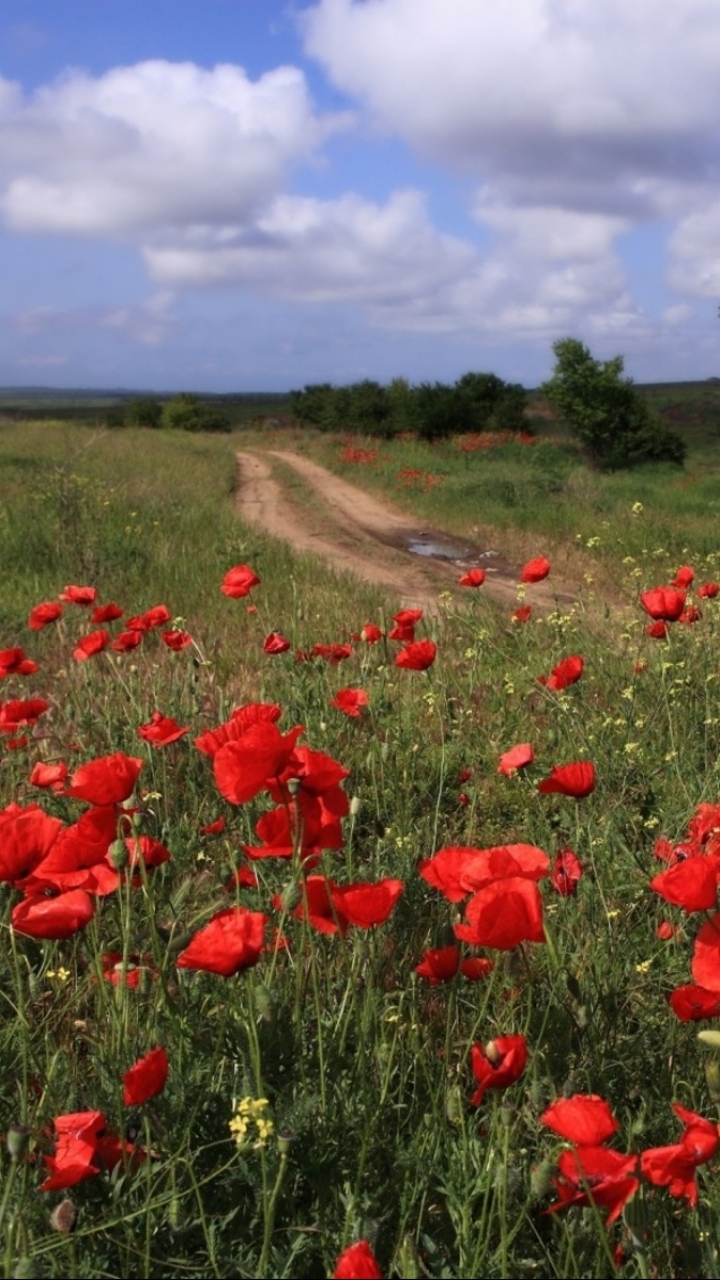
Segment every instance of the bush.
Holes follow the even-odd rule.
[[[126,418],[129,425],[154,429],[160,427],[162,421],[163,409],[161,402],[151,397],[142,397],[131,400],[127,407]]]
[[[650,461],[668,461],[682,465],[686,454],[686,444],[679,435],[659,420],[634,388],[631,379],[623,376],[624,361],[620,355],[602,363],[594,360],[586,346],[575,338],[564,338],[552,344],[557,363],[552,376],[540,389],[566,424],[582,442],[595,465],[609,471],[637,465]]]
[[[230,432],[232,428],[230,419],[226,413],[208,404],[204,404],[196,394],[182,393],[167,403],[162,410],[162,424],[168,428],[199,432]]]

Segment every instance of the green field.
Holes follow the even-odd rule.
[[[644,388],[689,441],[688,463],[600,476],[547,417],[536,416],[536,442],[454,439],[439,445],[325,436],[259,424],[223,437],[0,419],[0,514],[4,568],[0,639],[0,854],[3,944],[0,949],[3,1263],[5,1275],[76,1277],[326,1277],[346,1248],[367,1240],[385,1277],[713,1277],[719,1274],[720,918],[715,912],[720,850],[720,713],[717,706],[720,597],[699,589],[720,579],[717,527],[720,383]],[[243,526],[233,507],[237,448],[297,448],[440,527],[502,548],[514,564],[547,555],[552,580],[582,584],[577,605],[515,621],[479,588],[448,594],[413,629],[422,650],[388,636],[399,602]],[[658,640],[638,594],[670,585],[682,564],[695,569],[693,584],[645,598],[651,611],[684,611]],[[261,581],[237,599],[220,590],[227,571],[248,564]],[[27,625],[34,607],[53,602],[63,614],[37,631]],[[368,695],[356,718],[336,705],[348,688]],[[526,743],[532,758],[514,771],[501,756]],[[93,624],[92,609],[115,601],[124,614]],[[338,1275],[373,1275],[350,1254]],[[290,643],[276,655],[262,647],[274,631]],[[81,586],[97,589],[93,605],[73,602]],[[533,583],[518,588],[518,605],[533,605]]]

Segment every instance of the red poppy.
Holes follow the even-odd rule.
[[[173,718],[164,716],[161,712],[155,710],[152,714],[150,723],[138,727],[138,737],[156,747],[165,746],[177,741],[189,732],[189,726],[180,726]]]
[[[103,651],[111,642],[111,635],[104,628],[90,633],[80,639],[72,654],[73,658],[79,662],[87,661],[91,657]]]
[[[44,1162],[51,1174],[41,1185],[40,1190],[45,1191],[63,1190],[75,1185],[81,1181],[100,1172],[100,1163],[93,1163],[97,1158],[97,1143],[100,1136],[106,1134],[107,1124],[105,1117],[99,1112],[79,1112],[57,1117],[54,1122],[56,1138],[56,1148],[53,1156],[43,1156]]]
[[[232,804],[241,804],[251,799],[282,774],[287,767],[304,727],[298,725],[286,735],[282,735],[273,722],[266,720],[252,725],[240,737],[221,746],[216,752],[213,759],[215,781],[222,796]]]
[[[125,800],[131,795],[144,762],[140,759],[127,756],[120,751],[112,755],[97,758],[78,768],[71,777],[67,794],[95,805],[104,806],[118,804]]]
[[[168,630],[161,633],[161,640],[167,647],[173,651],[178,652],[188,647],[193,643],[192,636],[187,632],[183,630]]]
[[[521,573],[519,582],[529,584],[536,583],[546,578],[550,572],[551,566],[550,562],[545,556],[540,556],[526,563]]]
[[[558,1177],[552,1178],[561,1199],[550,1207],[549,1212],[555,1212],[571,1205],[587,1206],[593,1203],[610,1210],[607,1219],[608,1225],[619,1216],[628,1200],[634,1195],[640,1185],[637,1175],[638,1159],[636,1155],[625,1156],[603,1146],[579,1146],[563,1152],[558,1159]]]
[[[28,618],[28,627],[33,630],[39,630],[62,616],[63,611],[63,607],[61,603],[52,601],[41,603],[33,607]]]
[[[359,883],[346,886],[335,886],[333,893],[333,900],[340,913],[349,923],[361,928],[369,928],[383,923],[388,919],[404,889],[403,881],[389,878],[373,883]]]
[[[519,770],[534,762],[534,751],[530,742],[518,744],[501,755],[497,771],[508,777],[512,777]]]
[[[689,566],[680,566],[671,585],[682,590],[687,590],[693,583],[695,575],[694,570]]]
[[[411,623],[405,624],[396,624],[388,633],[388,639],[392,641],[399,642],[404,644],[413,642],[415,638],[415,626]]]
[[[73,603],[84,606],[89,606],[94,604],[97,596],[97,588],[90,586],[67,585],[59,595],[59,599],[64,602]]]
[[[699,586],[697,589],[697,596],[701,598],[716,598],[720,590],[720,585],[716,582],[709,582]]]
[[[203,835],[211,835],[209,836],[220,834],[224,831],[227,822],[226,817],[222,816],[210,823],[200,827],[200,833]]]
[[[231,598],[237,599],[247,596],[253,587],[260,584],[261,580],[248,565],[241,565],[229,570],[225,575],[221,587],[222,593]]]
[[[31,785],[46,789],[50,789],[57,792],[62,792],[68,775],[68,767],[63,761],[52,764],[37,762],[34,766],[29,779]]]
[[[393,619],[399,626],[413,625],[420,621],[423,616],[423,609],[418,609],[406,608],[393,615]]]
[[[172,859],[169,851],[162,843],[147,835],[127,837],[124,842],[129,854],[128,866],[131,870],[136,869],[141,865],[147,870],[163,864]],[[140,885],[141,881],[138,876],[136,883]]]
[[[537,789],[539,793],[546,794],[555,793],[578,798],[582,798],[590,794],[595,789],[595,772],[594,765],[587,761],[579,761],[560,766],[553,765],[550,776],[538,783]]]
[[[167,606],[161,604],[151,608],[140,615],[133,616],[127,620],[127,629],[145,632],[167,624],[171,619],[171,614]]]
[[[550,691],[561,691],[578,681],[582,675],[584,666],[584,659],[578,655],[572,655],[562,661],[553,668],[549,676],[542,676],[537,679]]]
[[[35,802],[25,807],[12,803],[0,812],[0,881],[17,885],[31,875],[37,866],[47,857],[63,826],[61,820],[47,815]]]
[[[641,1171],[644,1177],[654,1185],[667,1186],[671,1195],[676,1198],[684,1197],[691,1206],[695,1206],[698,1198],[698,1190],[695,1178],[695,1169],[713,1158],[720,1143],[720,1132],[717,1124],[675,1103],[672,1108],[685,1125],[685,1129],[678,1143],[664,1147],[650,1149],[641,1154]]]
[[[328,645],[317,643],[312,647],[311,656],[324,658],[332,665],[336,666],[342,661],[347,659],[352,656],[353,650],[351,644],[341,644],[337,643]]]
[[[377,643],[382,639],[383,635],[382,629],[375,624],[370,623],[366,623],[363,627],[360,633],[360,638],[365,642],[369,644],[373,644]]]
[[[333,1280],[382,1280],[382,1273],[367,1240],[363,1239],[353,1244],[343,1251],[337,1260],[335,1269],[333,1273]]]
[[[688,912],[711,910],[717,906],[718,872],[720,868],[720,856],[701,854],[688,857],[672,866],[655,877],[650,883],[650,887],[668,902],[681,907]]]
[[[679,624],[688,626],[693,625],[700,621],[702,616],[701,612],[697,606],[693,605],[686,605],[678,619]]]
[[[550,1128],[556,1133],[571,1142],[584,1146],[595,1146],[603,1144],[619,1129],[619,1123],[612,1113],[609,1104],[597,1095],[576,1094],[571,1097],[558,1099],[547,1108],[540,1118],[540,1123]]]
[[[526,1040],[523,1035],[512,1035],[491,1040],[483,1047],[474,1043],[471,1052],[471,1064],[473,1073],[479,1084],[470,1102],[474,1106],[480,1105],[487,1089],[505,1089],[517,1081],[524,1072],[528,1056]]]
[[[476,588],[480,587],[485,582],[485,571],[481,568],[474,568],[460,577],[458,581],[459,585],[467,587]]]
[[[420,976],[428,980],[429,984],[433,986],[449,981],[455,976],[459,969],[461,955],[459,946],[451,945],[442,948],[434,949],[430,948],[425,951],[421,963],[415,966],[415,972]]]
[[[162,1092],[167,1082],[169,1067],[168,1055],[164,1047],[157,1047],[136,1062],[122,1077],[124,1087],[123,1094],[123,1105],[128,1106],[141,1105]]]
[[[103,969],[102,978],[114,986],[125,986],[130,989],[138,989],[146,978],[157,982],[159,975],[152,967],[147,956],[143,956],[138,953],[130,953],[126,957],[122,951],[104,952],[101,958]]]
[[[695,940],[691,969],[693,978],[698,985],[709,991],[720,993],[720,912],[717,912],[704,923]]]
[[[656,927],[656,937],[660,940],[667,941],[673,938],[678,932],[677,927],[668,921],[663,921]]]
[[[26,656],[22,647],[8,648],[0,651],[0,679],[13,675],[28,675],[36,673],[38,669],[38,664]]]
[[[535,881],[519,876],[509,876],[486,885],[469,900],[465,912],[467,923],[455,925],[455,933],[458,938],[473,945],[504,950],[510,950],[524,941],[545,942],[541,896]]]
[[[702,1020],[720,1016],[720,990],[712,991],[694,984],[687,984],[673,990],[669,998],[670,1006],[678,1019],[685,1022]]]
[[[330,700],[329,705],[342,711],[347,717],[359,718],[363,707],[369,705],[369,695],[365,690],[357,688],[345,688],[338,690],[334,698]]]
[[[400,668],[417,671],[425,670],[433,664],[437,651],[436,645],[428,639],[407,644],[398,654],[395,660],[395,665]]]
[[[515,609],[515,610],[511,616],[511,620],[520,623],[527,623],[531,617],[532,611],[532,606],[528,605],[522,605]]]
[[[0,733],[14,733],[21,725],[34,725],[42,714],[48,710],[49,705],[43,698],[33,698],[29,699],[14,699],[0,704]]]
[[[265,639],[263,646],[263,650],[266,654],[275,655],[283,653],[291,648],[291,643],[279,632],[273,630]]]
[[[116,620],[123,616],[124,610],[113,602],[109,602],[108,604],[94,608],[91,617],[91,622],[95,625],[111,622]]]
[[[639,598],[643,608],[653,620],[672,621],[677,621],[685,606],[685,592],[678,590],[673,586],[655,588],[642,593]]]
[[[551,883],[556,892],[565,897],[571,896],[576,893],[578,884],[583,874],[582,866],[574,852],[569,849],[563,849],[558,852],[551,875]]]
[[[86,926],[94,914],[94,900],[84,889],[74,889],[53,897],[43,895],[27,897],[15,906],[11,915],[12,926],[16,933],[36,938],[57,940],[69,938]]]
[[[207,924],[196,933],[187,947],[176,960],[177,967],[206,971],[228,977],[256,964],[263,949],[264,933],[268,917],[262,913],[248,911],[240,907],[229,907],[215,914]]]
[[[657,639],[663,639],[667,638],[668,632],[666,621],[659,620],[645,626],[645,633],[652,638]]]
[[[138,647],[142,641],[144,633],[141,630],[134,629],[121,632],[112,642],[111,646],[114,651],[119,652],[126,652]]]
[[[282,714],[282,708],[277,703],[250,703],[235,709],[229,720],[214,730],[209,730],[194,740],[194,745],[205,754],[213,757],[221,747],[232,741],[236,741],[253,725],[263,721],[274,723],[279,720]]]

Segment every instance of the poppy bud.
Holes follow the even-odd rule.
[[[77,1220],[77,1207],[71,1198],[65,1197],[55,1208],[51,1214],[49,1219],[51,1228],[60,1233],[66,1235],[70,1234],[74,1231]]]
[[[720,1102],[720,1063],[717,1058],[713,1058],[705,1063],[705,1076],[709,1094],[711,1099],[715,1103]]]
[[[279,898],[281,910],[288,913],[293,911],[299,904],[301,900],[301,894],[297,882],[293,880],[289,882],[280,893]]]
[[[127,865],[129,858],[129,854],[124,841],[121,839],[116,839],[110,846],[108,853],[109,860],[114,868],[119,871],[124,869]]]
[[[9,1125],[6,1135],[6,1148],[13,1162],[17,1162],[25,1153],[28,1147],[30,1135],[30,1129],[22,1124]]]
[[[288,1130],[280,1130],[277,1135],[277,1147],[281,1158],[287,1158],[292,1144],[295,1139],[295,1134]]]
[[[265,983],[257,982],[254,989],[255,1005],[258,1013],[263,1020],[269,1023],[273,1022],[277,1013],[276,1002],[272,993]]]

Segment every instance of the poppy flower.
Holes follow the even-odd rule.
[[[141,643],[143,638],[144,632],[136,629],[122,631],[112,642],[111,646],[114,651],[119,652],[126,652],[138,647]]]
[[[159,605],[151,608],[140,615],[133,616],[127,620],[127,629],[145,632],[167,624],[171,619],[171,614],[166,605]]]
[[[657,927],[655,932],[657,939],[664,941],[668,941],[678,934],[678,927],[667,921],[662,921]]]
[[[702,1020],[720,1016],[720,990],[711,991],[694,984],[687,984],[677,988],[670,994],[669,1001],[671,1008],[678,1019],[685,1022]]]
[[[90,633],[80,639],[72,654],[73,658],[79,662],[87,661],[91,657],[101,652],[110,644],[111,638],[109,632],[103,628]]]
[[[716,582],[709,582],[699,586],[697,589],[697,596],[701,598],[716,598],[720,590],[720,585]]]
[[[22,647],[14,647],[0,650],[0,679],[13,675],[28,675],[36,673],[38,669],[38,664],[26,656]]]
[[[221,587],[222,593],[231,598],[237,599],[247,596],[253,587],[260,584],[261,580],[248,565],[239,565],[225,573]]]
[[[173,718],[164,716],[161,712],[157,711],[152,713],[150,722],[139,727],[137,732],[140,738],[156,747],[165,746],[177,741],[189,732],[189,726],[181,727]]]
[[[111,622],[116,620],[123,616],[124,610],[114,602],[109,602],[108,604],[94,608],[91,617],[91,622],[95,625]]]
[[[679,1142],[665,1147],[649,1149],[641,1154],[641,1171],[644,1177],[654,1185],[667,1187],[674,1199],[684,1197],[692,1208],[697,1204],[698,1188],[695,1179],[695,1171],[699,1166],[708,1162],[716,1154],[720,1140],[718,1125],[675,1103],[672,1109],[686,1126]]]
[[[253,725],[263,721],[274,723],[279,720],[282,714],[282,708],[277,703],[249,703],[235,709],[228,720],[216,729],[207,731],[194,740],[194,745],[205,754],[213,757],[221,747],[232,741],[236,741]]]
[[[48,789],[58,792],[62,792],[68,775],[68,766],[63,762],[58,762],[53,765],[38,761],[34,766],[29,779],[30,784],[41,788]]]
[[[77,604],[83,606],[89,606],[94,604],[97,596],[97,588],[90,586],[67,585],[59,596],[60,601]]]
[[[275,655],[283,653],[291,648],[291,643],[279,632],[273,630],[265,639],[263,646],[263,650],[266,654]]]
[[[519,581],[528,584],[536,583],[546,578],[550,572],[551,566],[550,562],[545,556],[540,556],[526,563],[522,570]]]
[[[86,926],[94,914],[94,900],[84,889],[74,889],[53,897],[43,895],[27,897],[15,906],[11,915],[12,927],[16,933],[40,939],[60,940],[69,938]]]
[[[678,906],[688,912],[711,910],[717,906],[717,895],[718,875],[720,868],[720,857],[701,854],[688,857],[672,866],[655,877],[650,883],[650,887],[668,902]]]
[[[549,1212],[555,1212],[572,1205],[585,1206],[593,1204],[609,1209],[607,1220],[608,1225],[620,1215],[625,1205],[638,1189],[640,1180],[637,1176],[638,1157],[632,1154],[627,1156],[602,1146],[579,1146],[562,1152],[558,1161],[558,1176],[552,1179],[561,1199],[550,1207]]]
[[[587,761],[579,761],[560,766],[554,765],[548,778],[538,783],[537,789],[539,793],[546,794],[555,793],[578,798],[582,798],[590,794],[595,789],[595,772],[594,765]]]
[[[297,726],[286,735],[282,735],[273,722],[267,720],[252,725],[240,737],[221,746],[214,755],[213,765],[216,784],[222,796],[232,804],[241,804],[251,799],[264,789],[286,769],[295,749],[297,741],[303,730],[302,726]]]
[[[578,681],[582,675],[584,667],[584,659],[578,655],[572,655],[562,661],[553,668],[549,676],[542,676],[537,679],[550,691],[561,691]]]
[[[370,623],[366,623],[363,627],[360,633],[360,638],[365,642],[369,644],[374,644],[379,642],[383,638],[383,633],[380,627],[375,624]]]
[[[522,624],[528,622],[532,613],[532,606],[528,605],[522,605],[515,609],[515,610],[511,616],[511,620]]]
[[[396,624],[388,633],[389,640],[405,644],[415,641],[415,626],[411,623],[406,624]]]
[[[413,625],[420,621],[423,616],[423,609],[418,609],[406,608],[393,615],[393,619],[399,626]]]
[[[510,950],[524,941],[545,942],[541,896],[535,881],[517,875],[500,879],[484,886],[468,902],[465,913],[467,924],[455,925],[455,936],[472,945],[503,950]]]
[[[28,618],[28,627],[33,630],[39,630],[61,617],[63,612],[63,605],[58,602],[51,601],[41,603],[33,607]]]
[[[434,949],[426,949],[421,962],[415,966],[415,972],[428,981],[431,987],[449,981],[455,976],[459,969],[461,955],[459,946],[451,945],[446,947]]]
[[[560,1098],[550,1105],[540,1117],[540,1123],[552,1129],[555,1133],[571,1142],[584,1146],[597,1146],[606,1142],[619,1128],[619,1123],[613,1114],[608,1103],[597,1095],[576,1094],[568,1098]]]
[[[203,835],[211,835],[209,836],[220,834],[224,831],[227,821],[225,817],[221,816],[212,822],[200,827],[200,833]]]
[[[48,855],[63,827],[62,820],[48,816],[36,803],[23,807],[13,803],[0,812],[0,881],[17,885],[31,875],[36,868]]]
[[[353,1244],[343,1251],[337,1260],[335,1269],[333,1273],[333,1280],[382,1280],[382,1273],[370,1246],[367,1240],[363,1239]]]
[[[497,771],[508,777],[512,777],[519,770],[534,762],[534,751],[530,742],[518,744],[501,755]]]
[[[655,588],[642,593],[639,598],[641,604],[646,613],[654,620],[669,621],[676,621],[684,609],[686,596],[684,591],[669,586]]]
[[[34,725],[42,714],[48,710],[49,705],[43,698],[32,698],[30,699],[14,699],[0,704],[0,733],[14,733],[21,725]]]
[[[668,631],[666,622],[662,620],[658,620],[645,626],[645,633],[650,637],[656,639],[667,639]]]
[[[383,923],[388,919],[404,889],[404,883],[400,880],[387,878],[375,883],[359,883],[346,886],[336,886],[333,891],[333,900],[340,913],[349,923],[361,928],[369,928]]]
[[[682,590],[687,590],[693,583],[695,575],[693,568],[689,566],[681,566],[678,570],[672,583],[672,586]]]
[[[517,1081],[524,1072],[528,1056],[526,1040],[523,1035],[512,1035],[491,1040],[483,1047],[474,1043],[471,1052],[471,1064],[473,1073],[479,1085],[471,1098],[471,1105],[478,1106],[482,1102],[485,1092],[489,1089],[505,1089]]]
[[[347,717],[359,718],[363,707],[369,705],[369,695],[365,690],[357,688],[345,688],[338,690],[334,698],[330,700],[329,705],[342,711]]]
[[[313,647],[311,653],[311,657],[321,657],[327,660],[330,664],[335,666],[352,656],[353,652],[353,647],[349,644],[332,644],[328,645],[317,643]]]
[[[720,993],[720,912],[717,912],[704,923],[695,939],[691,968],[694,981],[706,990]]]
[[[268,917],[262,913],[248,911],[240,907],[230,907],[222,910],[214,915],[208,923],[195,934],[187,948],[181,953],[176,962],[177,967],[210,972],[226,978],[256,964],[263,949],[264,933]]]
[[[551,875],[551,883],[556,892],[565,897],[574,895],[583,873],[582,866],[574,852],[569,849],[563,849],[558,852]]]
[[[140,759],[127,756],[120,751],[111,755],[97,758],[78,768],[72,775],[67,795],[101,806],[119,804],[131,795],[144,762]]]
[[[458,579],[458,584],[465,587],[478,588],[485,582],[485,571],[481,568],[474,568],[463,575]]]
[[[417,671],[425,670],[433,664],[437,651],[436,645],[428,639],[409,643],[396,655],[395,665],[400,668]]]
[[[686,605],[682,612],[677,620],[680,624],[688,626],[693,625],[700,621],[702,616],[701,611],[694,605]]]
[[[161,1093],[167,1081],[169,1069],[168,1055],[164,1047],[157,1047],[136,1062],[122,1077],[124,1087],[123,1094],[123,1105],[128,1106],[141,1105]]]
[[[107,1122],[101,1112],[80,1112],[57,1117],[54,1122],[56,1145],[54,1155],[43,1157],[45,1165],[50,1171],[50,1176],[41,1184],[40,1191],[50,1191],[66,1189],[100,1172],[100,1163],[94,1163],[97,1157],[96,1147],[99,1136],[106,1132]]]
[[[167,647],[173,651],[178,652],[188,647],[193,643],[192,636],[187,632],[183,630],[169,630],[161,633],[161,640]]]

